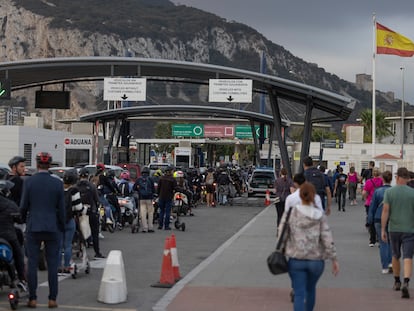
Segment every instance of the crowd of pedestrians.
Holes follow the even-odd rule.
[[[153,233],[155,214],[153,200],[158,197],[158,230],[171,230],[170,221],[175,190],[184,193],[192,205],[204,199],[208,207],[227,204],[232,196],[230,188],[243,192],[247,177],[240,171],[225,167],[189,172],[176,171],[170,166],[151,177],[148,167],[143,169],[139,178],[132,182],[129,174],[123,174],[117,182],[113,172],[106,170],[104,164],[97,164],[97,174],[91,177],[87,168],[65,172],[62,181],[48,172],[52,159],[51,154],[43,152],[36,155],[37,173],[29,178],[24,178],[25,158],[17,156],[12,158],[9,163],[11,173],[0,172],[0,237],[6,238],[13,248],[17,275],[12,276],[15,281],[27,285],[29,294],[28,308],[37,307],[37,273],[41,244],[45,245],[45,255],[48,267],[49,299],[48,308],[57,308],[58,282],[58,272],[69,273],[72,254],[72,241],[76,226],[74,218],[78,212],[87,211],[92,235],[87,241],[89,246],[93,246],[96,258],[104,258],[99,248],[100,220],[98,207],[102,204],[112,204],[115,212],[114,221],[120,222],[121,214],[117,196],[121,194],[135,197],[143,233]],[[347,204],[351,206],[357,205],[358,188],[361,183],[361,202],[365,207],[365,224],[368,230],[369,246],[379,245],[379,260],[382,274],[392,273],[394,277],[393,289],[401,292],[402,298],[410,298],[409,284],[412,273],[412,260],[414,253],[414,174],[403,167],[397,168],[395,186],[390,186],[394,176],[391,171],[381,172],[372,160],[368,168],[358,174],[352,165],[346,174],[341,166],[337,166],[333,175],[326,174],[324,166],[316,167],[309,156],[303,159],[303,173],[295,174],[291,180],[283,167],[275,183],[277,220],[278,230],[287,222],[290,229],[285,241],[285,252],[289,259],[289,275],[291,280],[293,301],[295,310],[313,310],[316,297],[316,285],[323,272],[326,258],[332,260],[332,272],[336,275],[339,271],[336,249],[328,222],[333,200],[338,204],[338,211],[345,212]],[[24,238],[5,215],[18,214],[26,225]],[[27,272],[24,267],[23,240],[25,254],[27,258]],[[286,212],[292,208],[290,219],[286,220]]]
[[[368,233],[370,247],[379,246],[379,260],[382,274],[393,274],[394,280],[393,289],[401,292],[401,298],[410,298],[409,284],[412,273],[412,260],[414,252],[414,173],[409,171],[404,167],[397,168],[395,185],[391,186],[393,175],[389,170],[382,172],[376,167],[374,161],[370,161],[368,168],[362,171],[360,175],[356,172],[354,165],[350,167],[347,174],[339,164],[332,175],[324,174],[325,166],[316,167],[310,157],[304,157],[303,162],[303,172],[293,175],[293,188],[288,190],[288,177],[281,176],[275,181],[277,219],[278,233],[287,222],[289,229],[284,244],[285,254],[288,258],[288,271],[291,281],[293,306],[294,310],[313,310],[315,304],[316,290],[316,284],[324,269],[324,260],[331,259],[332,263],[332,272],[336,275],[339,271],[339,266],[336,254],[336,249],[328,223],[327,217],[331,211],[330,197],[334,198],[338,206],[338,211],[345,213],[348,199],[349,206],[357,206],[358,187],[361,185],[361,201],[365,208],[365,223]],[[286,217],[290,209],[292,209],[288,221]],[[282,213],[279,211],[283,205]]]

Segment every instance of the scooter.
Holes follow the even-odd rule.
[[[20,298],[27,296],[28,290],[26,286],[22,283],[15,284],[15,277],[16,273],[15,268],[13,257],[13,252],[11,247],[9,243],[4,239],[0,237],[0,289],[4,286],[8,286],[11,288],[8,294],[8,298],[11,309],[16,310],[18,306]]]
[[[121,211],[121,223],[123,227],[127,223],[132,226],[131,227],[131,232],[134,233],[138,232],[139,227],[138,214],[138,210],[136,207],[134,198],[132,197],[126,196],[128,197],[118,197],[118,203],[120,207]]]
[[[101,230],[104,231],[108,231],[113,234],[116,228],[116,223],[113,214],[112,206],[105,200],[101,200],[103,198],[99,198],[101,199],[99,210],[100,218],[100,222]]]

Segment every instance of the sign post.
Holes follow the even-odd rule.
[[[11,84],[10,79],[0,79],[0,99],[11,99]]]
[[[204,126],[201,124],[174,124],[176,125],[172,125],[172,136],[185,137],[203,137],[204,135]]]
[[[238,103],[252,103],[252,80],[248,79],[209,79],[209,102],[224,102],[229,103],[233,102]]]
[[[104,101],[146,101],[146,78],[122,78],[118,77],[116,78],[104,78]]]

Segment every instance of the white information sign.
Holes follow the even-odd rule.
[[[104,101],[146,101],[146,78],[124,78],[118,77],[116,78],[104,78]]]
[[[224,102],[231,103],[229,102],[242,103],[252,103],[252,80],[248,79],[209,79],[209,102]]]

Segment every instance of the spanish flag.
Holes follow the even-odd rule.
[[[377,54],[388,54],[395,55],[403,57],[412,57],[414,54],[414,42],[402,35],[376,22],[376,36]]]

